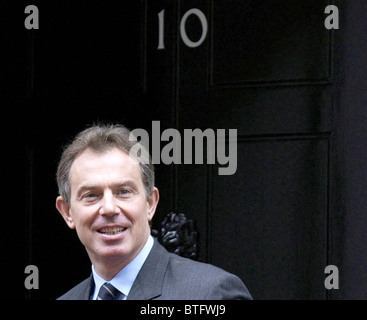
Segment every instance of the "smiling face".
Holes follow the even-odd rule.
[[[56,205],[69,227],[76,230],[80,240],[85,247],[90,258],[98,273],[106,279],[111,278],[137,255],[144,245],[150,233],[149,223],[153,216],[158,202],[159,196],[157,188],[154,187],[148,200],[142,179],[139,163],[124,152],[117,148],[112,148],[102,153],[98,153],[88,148],[78,156],[72,164],[69,177],[71,189],[70,206],[66,203],[62,197],[57,198]]]

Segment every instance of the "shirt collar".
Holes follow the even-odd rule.
[[[113,278],[109,281],[105,280],[97,274],[93,265],[92,266],[92,271],[93,277],[95,284],[95,288],[94,293],[92,299],[95,300],[98,294],[100,287],[106,282],[110,283],[117,289],[125,295],[125,300],[128,295],[139,272],[150,252],[153,246],[154,240],[150,234],[147,241],[142,249],[134,259],[127,265]]]

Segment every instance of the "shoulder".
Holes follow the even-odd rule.
[[[89,298],[91,290],[93,283],[92,276],[91,276],[86,279],[77,285],[61,296],[56,300],[89,300]]]
[[[166,286],[170,286],[172,288],[180,288],[180,294],[186,291],[190,299],[221,300],[252,299],[252,298],[247,288],[241,279],[237,276],[220,268],[210,264],[196,261],[190,259],[184,258],[172,253],[167,253],[169,256],[169,261],[166,272],[165,281]]]

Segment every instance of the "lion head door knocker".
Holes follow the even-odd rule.
[[[195,260],[197,259],[197,233],[194,227],[194,221],[186,217],[184,213],[177,213],[171,212],[166,214],[163,220],[160,225],[160,230],[152,230],[152,235],[158,238],[158,241],[169,251],[184,257],[189,258]]]

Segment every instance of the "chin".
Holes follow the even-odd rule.
[[[123,258],[128,256],[131,255],[130,250],[125,250],[120,247],[121,248],[107,248],[103,250],[100,251],[100,256],[106,258]]]

